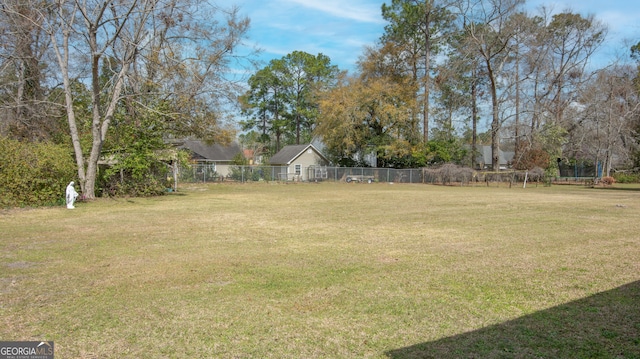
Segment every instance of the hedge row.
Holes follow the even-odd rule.
[[[614,172],[613,177],[617,183],[640,183],[640,173],[635,172],[621,172],[619,173],[615,173]]]
[[[0,137],[0,207],[15,207],[56,205],[64,203],[65,190],[68,183],[76,178],[76,170],[75,163],[68,147],[47,143],[38,143],[22,142]]]

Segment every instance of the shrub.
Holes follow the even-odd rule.
[[[613,176],[614,180],[615,178],[616,183],[640,183],[640,174],[636,173],[624,173],[620,172],[622,173],[615,173]]]
[[[604,185],[613,185],[616,181],[614,177],[608,176],[607,177],[603,177],[601,180],[601,183]]]
[[[248,168],[240,165],[229,166],[229,178],[236,181],[246,181],[250,179],[250,173]]]
[[[425,182],[446,184],[457,183],[467,183],[472,180],[474,171],[470,168],[454,165],[456,164],[447,163],[438,168],[428,168],[423,170],[423,174]]]
[[[164,164],[150,155],[146,156],[139,154],[118,157],[118,162],[114,165],[101,172],[103,175],[100,179],[100,187],[102,191],[102,196],[109,196],[124,197],[128,196],[139,197],[143,197],[161,195],[165,193],[166,189],[171,187],[169,172],[169,168]]]
[[[528,172],[529,180],[530,181],[539,182],[543,180],[545,176],[545,171],[543,168],[539,167],[535,167]]]
[[[0,194],[0,207],[56,205],[64,203],[65,189],[69,182],[76,178],[76,168],[72,155],[67,147],[50,143],[37,143],[21,142],[5,138],[0,138]]]

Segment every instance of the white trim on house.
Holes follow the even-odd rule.
[[[321,153],[311,144],[299,145],[286,146],[271,158],[270,163],[273,166],[278,166],[283,168],[283,173],[280,175],[289,179],[305,181],[309,179],[307,171],[308,168],[314,166],[326,166],[329,162],[325,156]]]

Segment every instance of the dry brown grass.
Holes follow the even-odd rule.
[[[501,188],[441,187],[420,185],[306,184],[271,184],[243,185],[193,185],[179,194],[147,199],[100,200],[78,205],[74,212],[61,208],[7,211],[0,214],[0,318],[0,340],[55,340],[57,358],[131,358],[250,357],[262,358],[441,357],[553,357],[563,353],[577,353],[574,357],[639,357],[637,301],[640,276],[640,191],[620,191],[577,187]],[[586,318],[564,314],[585,311],[592,307],[594,316]],[[581,351],[570,350],[585,338],[591,344]],[[589,321],[589,330],[580,331],[582,319]],[[612,316],[627,316],[627,321],[611,321]]]

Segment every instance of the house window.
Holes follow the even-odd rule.
[[[301,173],[301,166],[300,164],[296,164],[295,167],[295,173],[296,175],[300,175]]]

